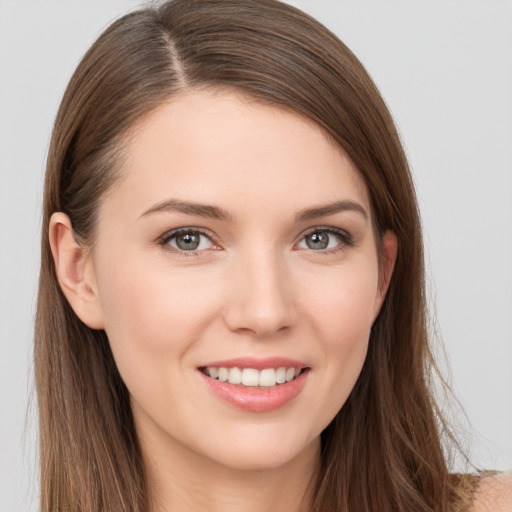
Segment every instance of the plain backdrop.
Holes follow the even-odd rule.
[[[415,175],[425,231],[430,297],[439,332],[445,346],[454,389],[469,419],[456,411],[460,431],[478,467],[512,470],[512,4],[509,0],[306,0],[291,2],[314,15],[332,29],[359,56],[380,88],[397,122]],[[142,2],[129,0],[33,0],[0,0],[0,512],[37,511],[37,442],[31,352],[40,231],[40,211],[44,164],[52,123],[64,88],[81,55],[111,20]]]

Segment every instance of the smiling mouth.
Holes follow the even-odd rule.
[[[223,367],[208,366],[199,368],[202,373],[208,377],[221,382],[227,382],[234,385],[238,385],[242,387],[271,388],[290,382],[310,368],[285,367],[269,368],[258,370],[253,368]]]

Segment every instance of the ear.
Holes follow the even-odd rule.
[[[72,308],[80,319],[88,326],[93,329],[104,329],[103,316],[97,290],[95,273],[90,249],[79,244],[75,239],[69,217],[61,212],[56,212],[51,216],[49,228],[49,239],[57,276],[60,287]]]
[[[393,272],[397,256],[398,248],[398,240],[396,234],[392,231],[388,230],[383,234],[380,251],[379,280],[374,312],[374,322],[378,315],[385,298]]]

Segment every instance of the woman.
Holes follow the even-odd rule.
[[[42,263],[36,332],[36,374],[40,412],[42,511],[175,510],[405,511],[508,510],[501,479],[486,480],[474,493],[474,478],[449,476],[440,434],[449,432],[430,393],[429,378],[433,366],[426,333],[422,243],[415,194],[404,155],[392,119],[370,78],[352,53],[324,27],[293,8],[274,1],[234,1],[180,0],[132,13],[111,25],[86,54],[71,80],[58,113],[48,159],[44,205]]]

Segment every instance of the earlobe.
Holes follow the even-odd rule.
[[[88,248],[81,246],[75,239],[69,217],[61,212],[56,212],[51,216],[49,228],[49,239],[57,277],[61,289],[77,316],[89,327],[95,329],[104,329],[102,312],[97,290],[95,275],[91,254]]]
[[[388,230],[383,234],[382,239],[381,253],[380,257],[378,290],[376,299],[374,315],[374,321],[378,315],[385,298],[393,273],[398,251],[398,240],[396,234],[392,231]]]

